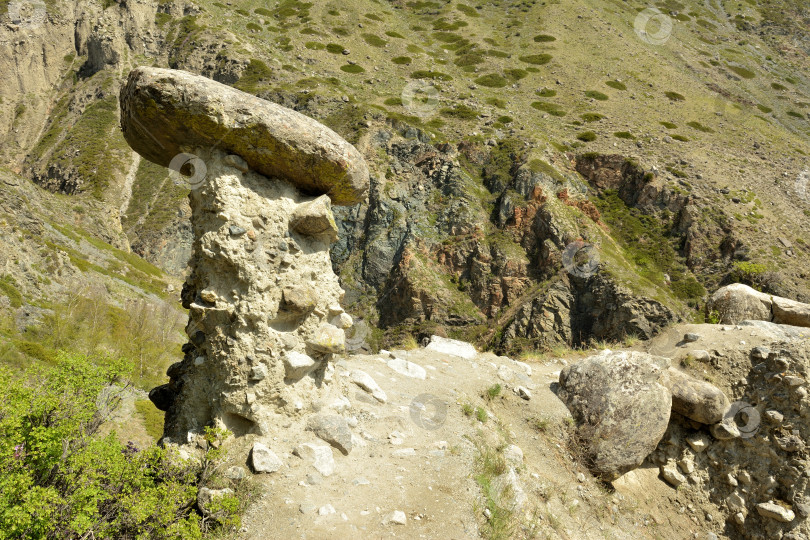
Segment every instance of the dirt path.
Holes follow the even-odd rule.
[[[657,538],[663,527],[670,531],[662,537],[673,538],[672,531],[698,530],[688,516],[656,509],[676,492],[657,478],[657,469],[641,472],[612,491],[575,462],[567,445],[571,414],[553,391],[565,359],[530,366],[486,352],[471,360],[420,349],[370,356],[352,356],[337,363],[336,386],[352,405],[341,413],[353,425],[354,447],[347,457],[334,450],[335,472],[326,478],[291,452],[296,445],[307,442],[325,444],[312,434],[290,425],[276,436],[261,439],[280,456],[285,465],[277,473],[256,476],[265,492],[244,517],[240,538],[248,540],[275,538],[422,538],[455,539],[479,538],[491,531],[484,514],[486,501],[477,477],[481,472],[481,456],[490,451],[501,454],[510,443],[521,448],[525,460],[516,468],[520,488],[528,497],[521,509],[506,518],[510,538]],[[349,371],[358,368],[371,375],[388,396],[384,405],[347,380]],[[425,381],[398,374],[385,363],[393,355],[425,368]],[[395,510],[406,514],[405,525],[385,522]],[[533,396],[526,401],[515,393],[516,386],[526,387]],[[500,383],[501,393],[488,400],[486,390]],[[486,411],[486,422],[476,420],[478,406]]]

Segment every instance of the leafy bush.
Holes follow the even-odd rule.
[[[200,516],[194,509],[198,487],[214,480],[214,474],[223,456],[220,450],[212,450],[200,460],[183,460],[172,450],[153,446],[140,450],[131,443],[123,446],[114,433],[101,437],[98,430],[120,402],[122,377],[131,366],[105,357],[95,364],[89,357],[61,354],[55,366],[28,371],[22,378],[15,378],[6,370],[0,370],[0,390],[4,398],[0,404],[0,514],[0,539],[23,538],[199,538],[218,521],[226,528],[238,527],[238,518],[234,512],[240,504],[235,497],[223,497],[221,507],[228,507],[213,519]],[[212,442],[220,442],[225,432],[209,429],[206,436]]]
[[[598,137],[597,136],[593,131],[586,131],[578,134],[576,138],[581,141],[585,142],[589,142],[594,140]]]
[[[735,261],[728,277],[729,282],[736,282],[746,284],[758,290],[775,294],[782,280],[782,276],[777,272],[773,271],[770,267],[764,264],[747,261]]]

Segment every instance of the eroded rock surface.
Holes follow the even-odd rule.
[[[188,343],[183,347],[184,359],[168,368],[170,382],[149,393],[157,407],[166,411],[164,440],[182,444],[190,441],[208,425],[224,427],[236,434],[266,435],[282,418],[298,415],[326,395],[334,368],[329,362],[334,354],[345,351],[345,331],[353,322],[340,306],[344,294],[331,267],[328,248],[337,236],[330,203],[351,204],[363,197],[369,175],[361,155],[331,130],[302,115],[196,75],[164,69],[137,68],[121,91],[122,127],[129,144],[145,158],[167,166],[178,152],[193,154],[190,202],[194,241],[189,273],[181,293],[183,306],[189,310]]]

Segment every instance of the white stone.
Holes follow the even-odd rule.
[[[674,487],[677,487],[685,482],[686,482],[686,477],[680,473],[674,465],[669,464],[663,466],[660,468],[661,474],[664,480],[668,483]]]
[[[515,393],[521,398],[527,401],[531,399],[532,398],[532,394],[531,393],[526,387],[522,386],[519,386],[515,388]]]
[[[501,502],[506,504],[507,507],[514,511],[518,511],[522,509],[528,500],[528,496],[523,489],[516,472],[514,468],[510,467],[509,471],[498,476],[492,480],[491,485],[493,491]]]
[[[512,444],[504,448],[503,455],[505,461],[509,464],[513,466],[518,466],[523,463],[524,455],[522,449],[516,445]]]
[[[407,521],[406,514],[402,511],[396,510],[386,515],[384,520],[384,524],[389,524],[406,525]]]
[[[395,358],[387,361],[387,366],[399,374],[412,378],[424,380],[426,377],[426,372],[424,368],[412,362],[399,358]]]
[[[686,442],[695,452],[699,453],[704,451],[708,447],[710,443],[709,438],[705,434],[701,433],[695,433],[686,437]]]
[[[403,449],[398,449],[392,452],[392,457],[396,457],[398,458],[409,457],[414,456],[416,452],[414,448],[401,448]]]
[[[335,463],[331,446],[311,444],[312,443],[304,443],[295,448],[293,453],[306,461],[310,462],[317,471],[325,477],[331,476],[335,469]]]
[[[282,467],[283,463],[282,461],[275,453],[262,443],[256,442],[251,451],[251,463],[255,472],[260,473],[272,473],[277,471]]]
[[[431,336],[430,342],[426,348],[427,350],[459,357],[466,359],[472,359],[476,357],[478,353],[473,345],[466,342],[435,336]]]
[[[324,516],[329,515],[337,513],[336,512],[335,508],[330,504],[325,504],[327,505],[322,506],[318,509],[318,513],[320,516]]]
[[[291,379],[299,379],[303,377],[313,369],[316,365],[316,361],[306,354],[296,351],[290,351],[285,354],[283,359],[286,372],[286,378]]]
[[[387,400],[387,396],[385,393],[371,376],[362,370],[355,369],[350,372],[349,377],[351,381],[372,395],[378,402],[385,403]]]
[[[209,516],[211,512],[208,506],[217,499],[226,496],[231,495],[235,492],[230,488],[218,489],[215,490],[204,487],[198,491],[197,500],[198,506],[204,515]]]

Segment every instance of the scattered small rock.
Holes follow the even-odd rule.
[[[762,517],[768,518],[787,523],[793,521],[795,515],[793,511],[781,505],[771,502],[764,502],[756,505],[757,511]]]

